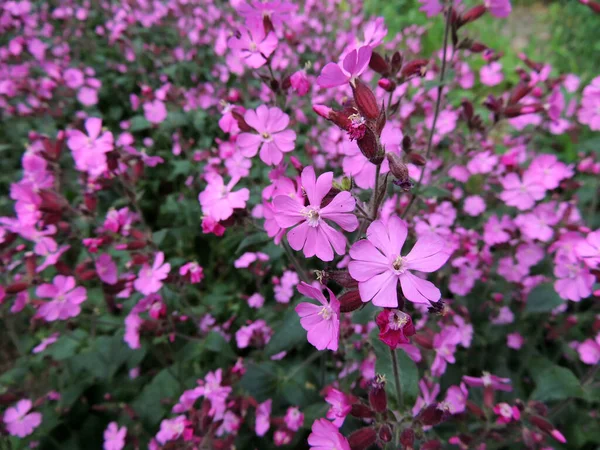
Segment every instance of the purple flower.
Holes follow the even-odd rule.
[[[78,316],[81,310],[80,306],[87,298],[87,294],[85,288],[81,287],[76,287],[75,278],[58,275],[53,280],[53,284],[43,284],[36,289],[36,296],[43,298],[51,298],[51,302],[45,302],[40,308],[38,312],[46,321],[64,320]]]
[[[138,275],[137,279],[134,282],[134,288],[139,292],[145,295],[149,295],[158,292],[163,285],[162,280],[166,279],[170,271],[171,267],[169,263],[164,263],[164,253],[162,252],[157,253],[152,268],[148,264],[144,264]]]
[[[10,435],[23,438],[33,433],[33,431],[42,423],[42,414],[37,412],[29,412],[32,407],[32,402],[28,399],[21,399],[16,405],[9,408],[4,412],[3,420],[6,426],[6,429]]]

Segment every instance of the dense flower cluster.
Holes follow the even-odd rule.
[[[444,38],[430,55],[424,50],[426,29],[414,26],[393,36],[382,18],[366,18],[358,1],[332,1],[186,0],[119,2],[37,2],[10,0],[0,6],[0,100],[8,149],[19,154],[19,172],[8,180],[10,203],[0,218],[0,316],[6,331],[8,371],[0,377],[1,432],[14,448],[52,448],[102,443],[104,450],[306,447],[322,450],[365,450],[369,448],[485,448],[498,441],[537,449],[568,441],[578,449],[597,418],[597,369],[600,363],[600,237],[597,195],[600,164],[597,153],[563,147],[600,129],[600,78],[580,79],[520,53],[517,70],[508,70],[501,51],[476,40],[467,32],[469,24],[487,14],[498,20],[511,15],[510,0],[461,1],[419,0],[423,13],[443,24]],[[581,1],[592,13],[600,11],[595,1]],[[22,155],[13,147],[26,141]],[[560,417],[567,410],[578,419]]]

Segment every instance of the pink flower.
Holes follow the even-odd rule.
[[[204,384],[197,388],[201,395],[210,400],[211,408],[209,411],[209,415],[216,421],[221,420],[224,416],[226,409],[226,402],[228,397],[232,390],[232,386],[222,386],[222,369],[217,369],[216,371],[210,372],[206,375]]]
[[[281,195],[274,197],[274,204],[276,212],[275,219],[281,228],[294,228],[288,232],[287,237],[290,246],[297,251],[303,249],[306,257],[316,256],[323,261],[332,261],[334,256],[333,250],[340,255],[345,254],[346,240],[343,234],[331,227],[326,220],[333,221],[346,231],[354,231],[358,226],[358,221],[355,215],[351,213],[355,207],[355,200],[349,192],[343,191],[337,194],[326,207],[322,207],[322,201],[332,188],[333,172],[327,172],[316,178],[313,166],[306,166],[301,174],[302,184],[310,203],[306,207],[299,199]]]
[[[507,337],[507,347],[517,350],[521,348],[524,342],[524,338],[517,332],[506,335],[508,336]]]
[[[544,154],[534,158],[526,172],[531,175],[542,185],[548,190],[552,190],[557,188],[562,180],[571,178],[574,174],[571,167],[559,161],[555,155],[548,154]]]
[[[240,179],[236,177],[231,179],[226,186],[222,177],[218,175],[207,176],[208,185],[199,195],[199,201],[205,214],[209,216],[216,222],[228,219],[233,213],[235,208],[243,209],[246,205],[246,201],[249,199],[250,193],[246,187],[234,192],[231,191]]]
[[[438,301],[441,297],[440,291],[430,282],[414,275],[411,271],[430,272],[438,270],[449,258],[446,243],[439,236],[432,233],[424,234],[406,256],[401,256],[401,251],[407,237],[408,229],[405,223],[396,216],[390,216],[386,227],[381,220],[374,221],[367,230],[367,239],[356,242],[350,250],[351,261],[348,266],[351,277],[359,282],[359,292],[363,302],[373,301],[376,306],[398,308],[397,284],[400,283],[403,295],[411,302],[427,304]]]
[[[85,122],[85,128],[88,134],[86,135],[82,132],[78,130],[74,130],[70,134],[67,144],[72,153],[75,160],[77,170],[86,172],[93,178],[97,177],[107,170],[107,162],[105,154],[113,150],[113,143],[114,139],[112,133],[107,131],[101,134],[102,122],[101,118],[88,118]]]
[[[37,313],[49,322],[57,320],[64,320],[78,316],[81,310],[80,306],[87,298],[87,294],[85,288],[81,287],[76,287],[75,278],[58,275],[53,278],[53,284],[43,284],[36,289],[36,296],[43,298],[51,298],[52,300],[43,304]]]
[[[159,431],[156,436],[156,440],[161,444],[166,444],[167,442],[176,440],[182,436],[186,433],[186,428],[190,425],[185,415],[180,415],[172,419],[165,419],[161,422]]]
[[[461,382],[460,386],[451,386],[447,391],[446,397],[444,402],[449,408],[450,414],[460,414],[464,412],[466,408],[466,404],[468,396],[468,391],[465,384]]]
[[[581,259],[588,267],[592,268],[596,267],[600,265],[600,230],[597,230],[588,234],[585,241],[578,243],[576,249],[577,254]]]
[[[588,269],[583,266],[578,262],[572,261],[567,257],[560,257],[555,261],[554,274],[557,278],[554,284],[555,290],[562,298],[576,302],[589,297],[592,293],[592,289],[596,278],[590,273]]]
[[[241,2],[235,7],[240,16],[244,17],[249,25],[257,28],[259,27],[264,28],[263,19],[268,17],[273,25],[278,26],[289,21],[292,17],[292,13],[296,11],[298,7],[290,2],[279,0],[275,0],[266,2],[257,0],[249,0],[249,2]]]
[[[433,346],[436,352],[436,355],[431,367],[432,375],[438,377],[445,373],[447,367],[447,363],[453,364],[456,362],[454,354],[455,354],[457,345],[461,342],[461,337],[457,327],[451,326],[447,326],[434,336],[433,342]]]
[[[255,346],[262,346],[268,343],[272,334],[272,330],[266,323],[264,320],[260,319],[245,326],[243,326],[237,331],[235,335],[238,348],[242,349],[249,347],[251,343]]]
[[[116,284],[118,280],[118,274],[117,267],[111,256],[108,254],[103,254],[95,261],[95,267],[100,280],[107,284],[112,285]]]
[[[498,196],[509,206],[513,206],[522,211],[529,210],[534,206],[536,201],[543,199],[546,193],[546,189],[537,176],[532,175],[525,173],[522,181],[517,174],[510,173],[501,180],[504,191]]]
[[[260,158],[265,164],[272,165],[277,165],[283,160],[283,154],[294,150],[296,137],[296,133],[292,130],[285,130],[289,123],[289,116],[276,107],[269,107],[265,105],[261,105],[255,110],[247,110],[244,116],[245,122],[259,133],[242,133],[238,136],[237,145],[243,156],[250,158],[254,157],[260,149]]]
[[[502,70],[502,65],[497,62],[493,62],[480,68],[480,80],[482,84],[489,86],[494,86],[499,84],[503,81],[504,77]]]
[[[331,406],[326,415],[327,419],[333,420],[332,422],[338,429],[342,426],[346,417],[352,409],[352,405],[356,400],[352,397],[334,388],[328,390],[325,400]]]
[[[424,378],[419,381],[419,387],[421,394],[418,398],[412,410],[413,416],[416,416],[423,408],[435,403],[440,391],[440,384],[434,384],[429,380]]]
[[[348,83],[354,84],[354,80],[362,74],[368,67],[372,52],[371,46],[363,46],[348,53],[345,57],[341,66],[338,64],[331,62],[326,65],[317,79],[317,83],[324,88],[329,88],[339,86]]]
[[[321,305],[316,305],[312,303],[304,302],[297,305],[295,310],[301,318],[300,322],[302,326],[307,332],[307,341],[320,350],[329,349],[334,351],[338,350],[340,305],[338,300],[328,287],[327,290],[329,292],[330,302],[328,302],[321,291],[303,282],[298,285],[297,289],[302,295],[319,301]]]
[[[143,266],[139,273],[137,278],[134,282],[134,288],[139,292],[145,295],[149,295],[158,292],[163,286],[162,280],[166,279],[170,271],[171,267],[169,263],[164,263],[164,253],[159,251],[156,255],[152,268],[146,262]]]
[[[241,419],[232,412],[227,410],[223,417],[223,421],[217,430],[216,433],[217,436],[221,436],[226,433],[231,434],[236,432],[240,427],[241,423]]]
[[[497,423],[505,424],[509,423],[514,420],[514,421],[518,421],[520,418],[520,413],[519,409],[515,406],[511,406],[506,403],[500,403],[495,405],[493,409],[494,413],[498,415]]]
[[[183,265],[179,270],[179,274],[183,277],[187,277],[192,284],[196,284],[201,282],[204,277],[203,269],[198,263],[194,262],[190,262]]]
[[[300,411],[298,407],[289,407],[284,418],[284,421],[289,430],[298,431],[302,427],[304,420],[304,414]]]
[[[42,340],[42,342],[35,347],[33,348],[32,353],[36,354],[42,352],[48,347],[57,341],[59,336],[60,336],[59,333],[53,333],[53,334],[46,338]]]
[[[259,293],[256,293],[249,297],[247,301],[249,306],[253,308],[260,309],[264,304],[265,300],[263,296]]]
[[[32,402],[28,399],[21,399],[16,405],[9,408],[4,412],[3,420],[6,426],[6,429],[10,435],[23,438],[33,433],[33,431],[42,423],[42,414],[37,412],[28,413],[32,407]]]
[[[104,432],[104,450],[122,450],[125,445],[125,440],[127,433],[127,427],[123,426],[124,427],[119,428],[117,422],[111,422],[108,426]]]
[[[297,93],[300,96],[304,96],[309,92],[311,85],[306,75],[306,70],[300,70],[292,74],[290,78],[290,82],[292,87]]]
[[[160,100],[156,99],[143,105],[144,113],[145,118],[152,124],[158,124],[163,122],[166,118],[168,113],[165,104]]]
[[[508,392],[512,392],[511,380],[508,378],[502,378],[491,374],[487,372],[483,372],[482,377],[463,376],[463,381],[468,385],[474,387],[480,387],[491,388],[494,390],[498,390]]]
[[[251,68],[256,69],[263,66],[267,61],[266,59],[274,52],[278,44],[277,38],[274,32],[265,33],[264,26],[256,26],[249,29],[244,28],[239,31],[239,36],[233,36],[228,41],[228,47],[234,50],[239,56]]]
[[[268,261],[269,257],[265,254],[261,252],[246,252],[239,257],[234,263],[234,268],[247,268],[253,263],[257,261]]]
[[[476,217],[480,215],[485,211],[486,207],[485,202],[481,196],[477,195],[473,195],[466,198],[465,199],[463,208],[466,213],[471,216]]]
[[[292,297],[294,292],[294,288],[300,281],[297,273],[293,271],[285,271],[283,275],[279,281],[279,284],[274,287],[274,292],[275,300],[280,303],[289,303]]]
[[[484,0],[484,4],[490,13],[494,16],[498,18],[505,18],[509,16],[512,10],[511,4],[510,0]]]
[[[577,348],[578,353],[581,361],[589,365],[597,365],[600,361],[600,332],[593,341],[593,339],[588,339],[581,343]]]
[[[392,349],[396,349],[401,344],[406,344],[410,342],[409,337],[415,334],[415,329],[410,316],[402,311],[395,309],[384,309],[376,316],[376,322],[380,330],[379,339]]]
[[[588,125],[592,131],[600,131],[600,75],[591,81],[590,85],[585,87],[582,94],[581,107],[578,112],[578,119],[580,123]]]
[[[311,433],[308,438],[308,443],[311,449],[318,450],[350,450],[350,445],[344,436],[340,434],[337,428],[332,423],[325,419],[322,418],[315,421],[312,426]]]
[[[256,414],[255,431],[258,436],[264,436],[270,427],[270,420],[272,401],[273,400],[269,399],[268,400],[258,405],[256,409]]]

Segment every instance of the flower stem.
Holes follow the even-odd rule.
[[[399,372],[400,370],[396,354],[396,350],[390,348],[390,354],[391,352],[393,371],[394,375],[394,379],[399,410],[403,405],[403,397],[401,389]]]

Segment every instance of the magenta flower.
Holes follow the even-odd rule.
[[[270,419],[272,402],[271,398],[262,403],[257,406],[256,411],[255,431],[258,436],[264,436],[270,428]]]
[[[332,423],[325,419],[321,418],[314,422],[311,429],[311,433],[308,438],[308,443],[311,449],[318,450],[349,450],[351,449],[349,444],[345,437],[339,433],[338,429]]]
[[[368,67],[372,52],[371,46],[364,46],[347,54],[344,59],[342,65],[331,62],[326,65],[317,79],[317,83],[324,88],[329,88],[343,85],[347,83],[354,84],[354,80],[362,74]]]
[[[42,423],[42,414],[38,412],[29,412],[32,407],[32,402],[28,399],[21,399],[16,405],[9,408],[4,412],[3,420],[6,426],[6,429],[10,435],[23,438],[33,433],[33,431]]]
[[[108,254],[103,254],[95,261],[95,266],[98,276],[104,283],[112,285],[116,284],[118,280],[118,274],[117,267],[111,256]]]
[[[272,0],[267,2],[258,0],[250,0],[247,2],[241,2],[236,7],[238,13],[245,18],[247,22],[255,27],[264,27],[263,22],[264,18],[268,17],[273,25],[278,26],[290,20],[293,12],[297,10],[297,6],[290,2],[279,0]]]
[[[87,298],[86,288],[76,286],[75,278],[58,275],[53,278],[53,284],[43,284],[36,289],[36,296],[43,298],[51,298],[52,300],[43,304],[37,313],[49,322],[57,320],[64,320],[78,316],[81,310],[80,306]]]
[[[588,339],[578,345],[577,350],[581,361],[589,365],[597,365],[600,361],[600,332],[595,339]]]
[[[299,96],[303,96],[307,94],[311,86],[310,82],[307,77],[305,70],[299,70],[290,76],[290,82],[293,89],[297,92]]]
[[[248,125],[256,130],[259,134],[249,133],[242,133],[238,136],[237,145],[243,156],[250,158],[254,157],[260,149],[260,158],[265,164],[272,165],[277,165],[283,160],[283,154],[294,150],[296,137],[296,133],[292,130],[285,130],[289,123],[289,116],[276,107],[269,107],[265,105],[261,105],[255,110],[247,110],[244,115],[244,119]]]
[[[588,125],[591,130],[596,131],[600,131],[600,75],[592,80],[590,84],[584,88],[581,101],[581,107],[578,112],[578,119],[580,123]]]
[[[186,429],[191,429],[187,427],[189,427],[189,422],[185,415],[180,415],[172,419],[165,419],[161,422],[159,431],[156,436],[156,440],[161,444],[165,444],[170,441],[176,440],[183,435],[185,438]]]
[[[510,173],[501,180],[504,191],[498,196],[509,206],[513,206],[522,211],[529,210],[535,205],[536,201],[543,199],[546,193],[546,189],[539,178],[533,175],[526,173],[521,180],[517,174]]]
[[[510,392],[512,391],[511,380],[508,378],[502,378],[491,374],[487,372],[483,372],[482,376],[480,377],[463,376],[463,381],[468,385],[474,387],[481,387],[490,388],[501,391]]]
[[[312,303],[304,302],[297,305],[295,310],[301,318],[300,322],[302,326],[307,332],[307,341],[320,350],[329,349],[334,351],[338,350],[340,305],[338,300],[329,288],[326,289],[329,293],[330,301],[329,303],[321,291],[303,282],[296,287],[300,293],[305,296],[319,301],[321,305],[316,305]]]
[[[284,418],[284,421],[288,429],[292,431],[298,431],[302,427],[304,420],[304,414],[300,411],[298,407],[289,407]]]
[[[222,177],[218,175],[207,176],[208,185],[199,195],[199,201],[205,214],[216,221],[220,221],[228,219],[233,213],[235,208],[243,209],[246,205],[246,201],[249,199],[250,193],[246,187],[234,192],[231,191],[240,179],[236,177],[232,178],[226,186]]]
[[[190,262],[183,265],[179,270],[179,274],[183,277],[187,277],[192,284],[196,284],[201,282],[204,277],[203,268],[196,262]]]
[[[520,420],[520,413],[519,409],[515,406],[511,406],[507,403],[503,403],[496,404],[493,409],[494,413],[498,415],[497,422],[503,424],[507,424],[514,420],[515,421]]]
[[[379,339],[392,349],[396,349],[399,345],[410,343],[409,337],[415,334],[415,329],[410,316],[402,311],[395,309],[384,309],[376,316],[376,322],[380,330]]]
[[[102,122],[101,118],[88,118],[85,122],[85,128],[88,135],[78,130],[71,131],[67,144],[73,155],[78,170],[86,172],[93,178],[97,177],[107,170],[107,162],[105,154],[113,150],[113,143],[114,139],[111,132],[105,132],[101,134]]]
[[[57,341],[60,335],[59,333],[53,333],[53,334],[46,338],[42,340],[42,342],[32,349],[32,353],[36,354],[39,353],[43,352],[48,347]]]
[[[448,407],[451,414],[462,414],[465,410],[468,397],[468,391],[465,384],[461,382],[460,386],[452,386],[448,388],[444,402]]]
[[[330,388],[324,400],[331,406],[326,415],[327,419],[330,419],[335,426],[339,429],[343,424],[346,417],[352,410],[352,405],[356,400],[352,397],[334,388]]]
[[[139,292],[145,295],[149,295],[158,292],[163,286],[162,280],[166,279],[170,271],[171,267],[169,263],[164,263],[164,253],[159,251],[156,255],[152,268],[146,262],[143,266],[139,273],[137,278],[134,282],[134,288]]]
[[[274,32],[265,33],[264,26],[257,26],[250,29],[244,28],[240,30],[239,35],[231,37],[228,41],[228,47],[237,52],[241,59],[243,59],[249,67],[256,69],[263,66],[267,62],[267,58],[274,52],[278,44],[277,38]]]
[[[554,283],[554,287],[556,291],[562,298],[576,302],[589,297],[592,293],[595,280],[595,276],[590,273],[588,269],[576,261],[572,261],[569,257],[557,257],[555,261],[554,274],[558,279]]]
[[[152,124],[159,124],[163,122],[166,118],[168,113],[166,108],[165,103],[158,99],[143,104],[144,114],[145,118]]]
[[[431,233],[423,235],[405,257],[400,254],[406,239],[408,231],[406,224],[396,216],[390,216],[387,226],[380,220],[374,221],[367,230],[367,239],[356,242],[350,250],[351,261],[348,266],[350,275],[359,282],[359,292],[363,302],[373,301],[376,306],[398,308],[397,287],[399,281],[404,296],[411,302],[427,304],[438,301],[441,297],[440,291],[430,282],[414,275],[411,271],[432,272],[437,270],[448,260],[449,255],[445,241],[435,234]]]
[[[358,226],[358,220],[352,212],[355,207],[355,200],[349,192],[343,191],[337,194],[326,207],[321,206],[324,198],[332,188],[333,172],[325,172],[317,180],[313,167],[307,165],[301,174],[302,186],[308,198],[309,205],[305,206],[299,199],[284,195],[276,196],[273,201],[275,207],[277,224],[282,228],[294,228],[288,232],[287,237],[290,246],[297,251],[303,249],[306,257],[316,256],[323,261],[332,261],[334,256],[333,251],[342,256],[346,249],[346,240],[343,234],[331,227],[326,220],[332,221],[346,231],[354,231]]]
[[[490,13],[494,16],[498,18],[505,18],[509,16],[512,10],[511,4],[510,0],[484,0],[484,4]]]
[[[579,243],[578,244],[576,249],[578,257],[589,267],[593,268],[600,265],[600,230],[593,231],[595,232],[590,232],[586,238],[586,240]]]
[[[104,441],[103,450],[122,450],[125,445],[125,440],[127,433],[127,427],[123,426],[124,427],[119,428],[117,422],[111,422],[108,426],[104,432]]]

